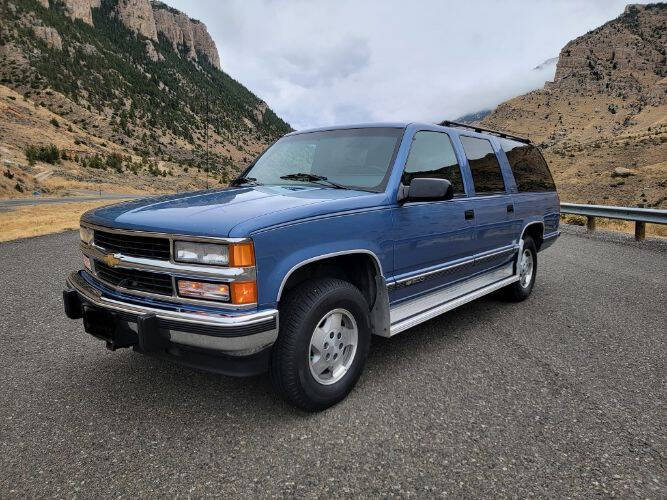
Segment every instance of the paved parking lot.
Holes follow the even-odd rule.
[[[60,293],[65,273],[80,266],[74,231],[0,245],[2,272],[0,308],[0,497],[217,496],[550,496],[628,496],[664,498],[666,437],[665,384],[667,313],[667,245],[654,243],[637,244],[625,238],[587,237],[570,228],[556,245],[540,255],[537,284],[531,299],[518,305],[492,298],[479,300],[391,339],[374,339],[365,375],[348,399],[328,411],[313,415],[301,413],[276,398],[266,377],[239,379],[201,373],[125,351],[107,352],[102,343],[83,333],[80,323],[67,320],[61,310]]]

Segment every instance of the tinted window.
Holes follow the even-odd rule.
[[[329,180],[347,187],[378,191],[383,190],[389,176],[390,166],[403,134],[403,129],[395,128],[359,128],[314,132],[285,136],[269,148],[245,174],[245,177],[255,179],[257,183],[269,185],[282,185],[309,184],[308,180],[284,178],[298,174],[311,174],[325,177]]]
[[[556,189],[552,176],[544,159],[537,148],[535,146],[511,140],[501,139],[501,145],[506,154],[514,175],[518,190],[524,192],[555,191]]]
[[[403,185],[409,185],[414,178],[435,178],[446,179],[450,181],[455,195],[465,194],[461,173],[450,138],[446,133],[426,131],[416,132],[414,137],[402,179]]]
[[[501,192],[505,192],[505,187],[501,169],[491,144],[489,140],[462,136],[460,138],[471,169],[476,194],[488,194]]]

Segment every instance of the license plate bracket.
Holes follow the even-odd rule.
[[[82,309],[83,315],[83,323],[85,331],[97,338],[106,341],[108,348],[112,350],[129,347],[137,343],[136,335],[126,329],[120,328],[117,313],[85,304]]]
[[[83,305],[83,323],[85,331],[90,334],[105,340],[112,340],[116,329],[116,321],[115,314],[109,311],[103,309],[92,307],[88,305]]]

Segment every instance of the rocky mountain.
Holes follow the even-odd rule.
[[[540,71],[550,69],[556,66],[558,61],[558,57],[554,57],[546,60],[539,64],[533,68],[531,68],[535,71]]]
[[[163,171],[178,172],[183,168],[208,169],[204,163],[207,126],[213,175],[225,180],[243,168],[260,151],[291,128],[260,99],[222,70],[218,50],[205,25],[159,1],[143,0],[1,0],[0,5],[0,85],[8,88],[4,91],[10,111],[0,116],[0,149],[10,150],[12,162],[19,162],[25,148],[31,145],[38,147],[53,137],[45,132],[55,127],[51,122],[42,124],[36,118],[53,114],[53,120],[61,124],[56,131],[60,147],[79,156],[122,154],[146,165],[168,164]],[[99,182],[101,174],[68,163],[57,163],[55,176]],[[37,108],[48,110],[48,114],[34,112],[10,99],[15,96]],[[34,121],[35,133],[31,134],[23,126]],[[27,178],[32,165],[25,165]]]
[[[466,114],[459,117],[453,120],[460,123],[470,124],[482,120],[492,112],[492,110],[483,110],[475,112]]]
[[[118,18],[124,26],[139,35],[156,42],[158,41],[158,33],[163,34],[171,43],[176,52],[182,45],[189,59],[197,60],[199,53],[205,55],[214,66],[220,69],[220,61],[217,49],[204,24],[199,21],[191,19],[181,12],[155,0],[118,0],[111,12],[112,16]],[[101,7],[102,0],[62,0],[63,12],[72,20],[81,19],[84,23],[94,26],[93,17],[93,10]],[[48,9],[51,1],[57,6],[57,0],[38,0],[43,7]]]
[[[479,123],[484,126],[527,136],[540,145],[552,168],[563,201],[667,208],[667,3],[644,5],[629,5],[619,17],[566,44],[559,54],[554,80],[545,84],[544,88],[504,102]]]

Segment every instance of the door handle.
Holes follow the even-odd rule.
[[[467,220],[474,219],[474,210],[466,210],[464,214],[465,214],[465,219]]]
[[[507,211],[508,213],[512,213],[514,212],[514,208],[513,204],[509,204],[508,206],[507,204]]]

